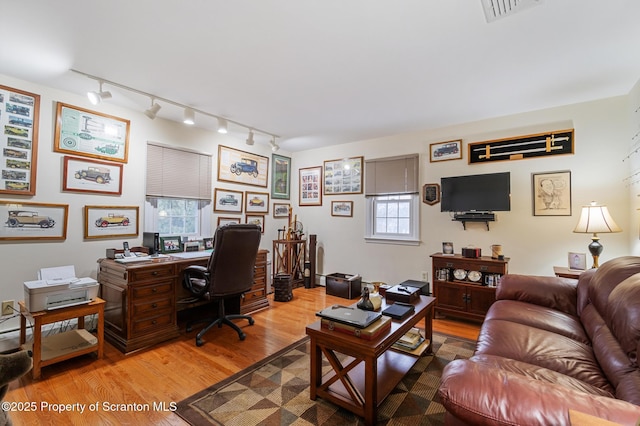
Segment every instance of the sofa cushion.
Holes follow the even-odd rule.
[[[608,308],[604,318],[607,325],[634,366],[638,367],[637,347],[640,340],[640,273],[628,278],[614,288],[609,296]]]
[[[476,345],[476,354],[502,356],[549,369],[583,381],[613,394],[614,390],[596,361],[593,350],[589,345],[555,333],[521,324],[502,320],[485,320]]]
[[[543,306],[518,301],[508,300],[497,300],[491,307],[485,318],[487,320],[503,320],[517,323],[559,334],[581,342],[590,345],[590,340],[585,331],[580,320],[577,316],[568,314],[560,311]]]
[[[521,301],[558,310],[573,315],[577,315],[577,280],[568,278],[508,274],[502,277],[501,282],[496,291],[496,299],[500,300],[504,299]]]
[[[613,289],[628,278],[640,272],[640,257],[632,256],[624,256],[608,261],[598,268],[589,283],[588,292],[588,297],[591,304],[593,304],[603,318],[606,318],[607,305],[609,304],[609,297]]]

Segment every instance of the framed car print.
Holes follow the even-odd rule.
[[[88,159],[84,158],[76,158],[68,156],[64,156],[63,175],[63,191],[94,193],[121,195],[122,191],[122,177],[123,165],[121,164]]]
[[[214,212],[225,212],[242,213],[243,209],[243,192],[218,188],[215,188],[214,193]]]
[[[245,194],[245,213],[268,213],[269,207],[269,194],[267,193],[246,191]]]
[[[430,144],[430,162],[435,162],[460,159],[462,158],[462,140],[452,140],[450,141],[442,142]]]
[[[331,201],[331,216],[352,217],[353,215],[353,201]]]
[[[22,195],[36,195],[36,180],[39,122],[40,96],[35,94],[0,85],[0,146],[1,156],[0,165],[1,172],[0,179],[0,193]]]
[[[91,239],[110,238],[123,237],[137,237],[139,233],[139,206],[94,206],[86,205],[84,208],[84,217],[85,221],[84,232],[84,239]]]
[[[289,203],[274,203],[273,206],[273,217],[276,218],[288,218],[289,215],[290,205]]]
[[[68,216],[68,204],[57,204],[35,203],[31,202],[0,200],[0,221],[5,225],[0,227],[0,240],[66,240]]]
[[[221,145],[219,145],[218,154],[218,181],[222,181],[263,187],[267,188],[268,169],[269,161],[268,157],[263,156]]]
[[[324,161],[324,175],[323,179],[324,195],[351,194],[359,194],[363,192],[363,156],[329,161]]]
[[[231,224],[238,224],[242,223],[239,221],[241,221],[240,217],[218,217],[217,221],[217,225],[218,227]]]
[[[264,234],[265,215],[246,214],[246,223],[249,224],[254,224],[260,226],[262,234],[263,233]]]

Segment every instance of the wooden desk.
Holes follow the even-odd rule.
[[[567,267],[563,267],[555,266],[553,268],[554,270],[554,274],[558,277],[560,277],[578,279],[580,275],[585,270],[579,270],[571,269]]]
[[[104,313],[105,301],[99,298],[90,303],[47,311],[29,312],[24,301],[19,301],[20,313],[20,343],[24,348],[31,349],[33,354],[33,365],[32,374],[34,379],[40,378],[42,367],[88,353],[97,352],[97,359],[103,358],[104,348]],[[48,339],[67,338],[82,341],[82,347],[72,352],[61,351],[60,353],[49,352],[43,349],[43,343]],[[65,320],[77,317],[77,330],[72,330],[43,338],[41,329],[43,325]],[[96,335],[97,343],[84,345],[87,338],[93,337],[88,331],[84,330],[85,324],[85,316],[97,314],[97,330]],[[26,344],[26,322],[28,317],[33,321],[33,345]]]
[[[367,426],[376,424],[378,407],[416,362],[418,357],[390,349],[397,340],[422,320],[424,321],[425,339],[429,339],[429,345],[424,353],[432,354],[432,321],[435,298],[421,295],[420,300],[416,302],[414,314],[402,321],[392,320],[391,331],[373,340],[366,340],[343,333],[322,328],[320,319],[306,327],[306,334],[310,336],[310,397],[313,401],[318,397],[328,400],[364,418]],[[322,377],[322,359],[323,353],[334,370]],[[349,356],[342,364],[337,353]],[[381,309],[388,307],[385,299]]]

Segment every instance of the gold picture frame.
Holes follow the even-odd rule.
[[[221,145],[219,145],[218,152],[218,172],[217,177],[218,181],[222,181],[231,182],[237,184],[243,184],[262,187],[266,188],[268,186],[269,158],[264,156]]]
[[[68,217],[68,204],[62,204],[38,203],[32,202],[25,202],[14,200],[0,200],[0,221],[7,225],[0,227],[0,240],[8,241],[23,240],[66,240]]]
[[[97,205],[93,206],[87,205],[84,208],[84,239],[91,239],[117,238],[128,237],[137,237],[139,234],[139,206],[113,206]]]

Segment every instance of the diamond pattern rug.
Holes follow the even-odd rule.
[[[180,402],[176,413],[192,425],[256,426],[307,425],[364,425],[363,419],[335,405],[320,398],[313,402],[309,397],[309,338],[305,338],[254,365]],[[444,407],[438,402],[437,392],[442,370],[447,363],[455,359],[468,358],[473,354],[475,343],[470,341],[434,333],[433,349],[436,356],[422,356],[381,405],[378,411],[378,425],[444,425]],[[328,362],[324,359],[323,374],[331,370]]]

